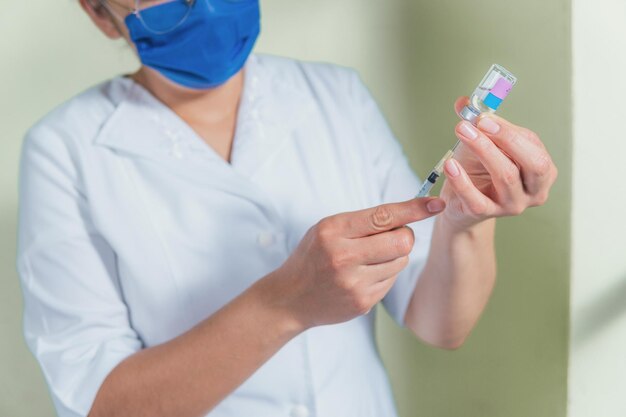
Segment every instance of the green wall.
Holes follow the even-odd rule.
[[[498,279],[493,295],[476,328],[461,348],[455,351],[442,351],[421,344],[406,331],[401,331],[385,316],[380,321],[379,341],[390,373],[402,417],[434,416],[449,417],[560,417],[566,414],[569,273],[571,174],[570,7],[568,1],[490,1],[421,0],[403,3],[405,39],[409,65],[414,73],[408,100],[413,118],[405,121],[403,141],[416,170],[423,175],[454,142],[453,126],[456,121],[451,105],[458,95],[469,94],[492,62],[500,63],[518,76],[518,83],[501,108],[501,115],[538,133],[552,154],[559,169],[559,177],[546,206],[529,209],[522,217],[499,219],[497,228]]]
[[[502,108],[502,115],[539,133],[552,153],[561,172],[548,205],[530,210],[520,218],[500,220],[498,224],[499,279],[489,306],[467,343],[457,351],[441,351],[425,346],[380,314],[378,333],[381,351],[389,370],[402,417],[426,416],[431,417],[560,417],[565,415],[566,395],[570,185],[570,1],[479,0],[472,2],[441,0],[263,0],[263,34],[256,50],[307,59],[330,61],[357,68],[373,92],[420,176],[454,143],[452,103],[457,96],[470,93],[490,64],[496,61],[512,70],[520,80]],[[76,0],[33,0],[29,2],[4,2],[0,22],[0,48],[6,58],[0,68],[0,117],[5,127],[0,163],[0,355],[0,416],[53,416],[45,384],[34,360],[26,349],[21,334],[21,297],[14,267],[17,157],[23,133],[34,121],[57,104],[90,85],[118,73],[134,68],[136,63],[126,46],[104,39],[81,13]]]

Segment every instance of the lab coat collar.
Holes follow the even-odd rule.
[[[149,158],[162,162],[183,165],[198,163],[203,168],[228,174],[250,178],[281,148],[281,144],[293,136],[292,132],[314,107],[306,99],[304,93],[297,90],[270,65],[266,65],[253,53],[246,63],[244,75],[244,86],[239,109],[230,165],[219,155],[177,115],[148,91],[130,78],[121,76],[114,78],[110,85],[109,95],[117,106],[94,140],[95,145],[103,146],[125,153],[133,157]]]

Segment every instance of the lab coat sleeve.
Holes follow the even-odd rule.
[[[71,148],[57,133],[43,127],[29,130],[22,146],[19,173],[19,210],[17,267],[24,298],[24,315],[23,328],[27,345],[40,364],[59,417],[87,416],[98,389],[109,372],[121,361],[141,348],[141,342],[129,323],[128,312],[123,300],[116,274],[116,257],[112,249],[95,228],[91,220],[86,197],[79,184],[80,177]]]
[[[364,128],[364,134],[367,144],[367,153],[366,157],[370,159],[380,194],[380,203],[401,202],[415,197],[421,185],[421,180],[412,169],[400,143],[395,137],[371,94],[365,86],[358,75],[353,73],[352,94],[356,101],[357,119]],[[418,278],[424,266],[430,247],[434,222],[434,217],[408,224],[414,231],[415,243],[409,255],[409,263],[398,275],[395,283],[382,300],[382,304],[399,326],[405,327],[404,316],[415,287]]]

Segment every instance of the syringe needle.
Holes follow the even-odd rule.
[[[456,143],[452,149],[448,150],[445,155],[441,158],[422,185],[416,197],[426,197],[435,184],[438,178],[442,175],[443,171],[443,166],[446,161],[452,157],[453,157],[454,153],[460,142],[458,139]]]

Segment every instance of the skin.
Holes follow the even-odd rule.
[[[466,130],[472,126],[463,120],[456,125],[455,132],[462,143],[454,158],[445,164],[446,179],[440,196],[409,200],[326,217],[311,227],[288,259],[276,270],[258,280],[240,295],[186,333],[165,343],[138,351],[116,366],[100,387],[89,416],[203,416],[240,385],[288,341],[310,327],[343,322],[367,313],[390,289],[399,273],[407,264],[414,239],[412,230],[405,225],[437,214],[430,254],[419,278],[404,319],[406,325],[422,342],[444,349],[456,349],[462,345],[479,318],[492,292],[496,276],[494,244],[495,221],[497,217],[519,215],[527,208],[544,204],[558,173],[547,150],[535,133],[494,115],[481,117],[474,140]],[[154,70],[143,66],[131,77],[173,110],[228,162],[230,156],[239,99],[243,88],[243,69],[223,85],[209,90],[191,90],[174,84]],[[125,38],[132,46],[122,20],[132,7],[133,0],[121,0],[105,9],[80,0],[80,4],[99,29],[111,39]],[[469,98],[461,96],[455,103],[457,114]]]

